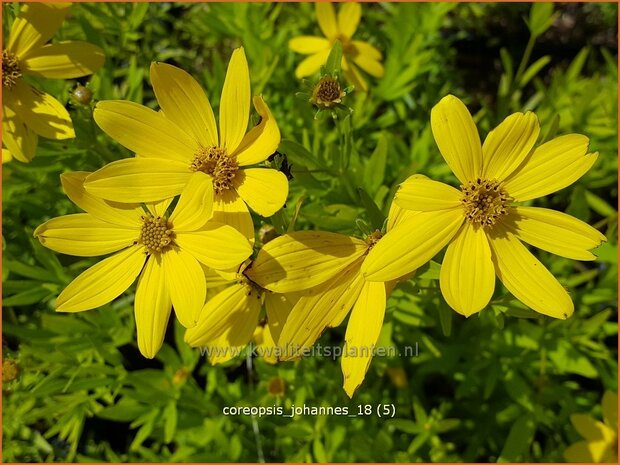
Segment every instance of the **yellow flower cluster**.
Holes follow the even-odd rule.
[[[185,341],[192,346],[210,347],[209,359],[216,364],[233,358],[256,336],[268,362],[298,359],[328,328],[340,325],[349,314],[341,363],[345,390],[350,397],[364,380],[383,324],[387,300],[393,288],[447,246],[440,274],[440,289],[447,303],[457,312],[468,317],[488,306],[495,289],[495,275],[519,301],[536,311],[557,318],[569,318],[574,306],[567,291],[522,242],[575,260],[594,260],[591,250],[606,239],[598,230],[562,212],[519,204],[558,191],[579,179],[596,162],[597,153],[588,153],[588,137],[576,134],[564,135],[536,147],[541,127],[533,112],[511,114],[481,142],[475,123],[464,104],[451,94],[444,98],[431,110],[431,127],[439,150],[460,184],[457,188],[415,174],[401,184],[391,206],[385,231],[374,231],[362,239],[324,231],[293,231],[269,241],[264,240],[254,259],[250,259],[255,241],[251,211],[268,218],[282,208],[289,194],[286,175],[262,163],[279,148],[279,128],[262,96],[252,98],[261,121],[247,132],[252,97],[248,64],[242,47],[232,53],[220,99],[218,124],[206,93],[187,72],[166,63],[153,63],[149,74],[160,112],[129,101],[101,101],[95,106],[94,120],[105,133],[136,155],[111,163],[96,171],[62,174],[62,185],[69,198],[85,212],[51,219],[37,228],[35,234],[42,244],[57,252],[81,256],[111,255],[82,273],[56,299],[58,311],[77,312],[103,306],[125,292],[136,279],[135,314],[139,349],[145,357],[154,358],[162,344],[171,309],[186,329]],[[332,4],[316,3],[320,27],[327,38],[303,37],[291,40],[291,49],[311,55],[297,68],[297,76],[309,75],[324,63],[335,40],[343,44],[342,68],[350,82],[363,89],[368,88],[356,66],[375,76],[382,76],[381,54],[369,44],[351,39],[362,15],[359,4],[344,4],[336,17]],[[19,24],[7,50],[18,58],[19,70],[40,72],[44,62],[32,49],[49,38],[47,34],[24,45]],[[41,128],[24,115],[24,101],[10,96],[6,105],[37,130]],[[24,86],[17,74],[6,77],[12,93]],[[264,308],[267,325],[260,323]],[[95,69],[93,61],[83,71]]]
[[[75,41],[67,41],[45,45],[60,27],[69,10],[70,3],[43,4],[39,3],[25,3],[21,8],[20,13],[13,24],[2,53],[2,133],[3,144],[2,161],[7,162],[13,158],[22,162],[30,162],[34,156],[39,136],[50,139],[66,139],[75,137],[71,117],[63,105],[50,95],[34,88],[25,81],[24,77],[31,76],[55,79],[77,78],[91,74],[98,70],[104,63],[104,54],[100,48],[88,43]]]

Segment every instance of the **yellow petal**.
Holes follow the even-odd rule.
[[[255,107],[261,118],[260,123],[249,131],[245,136],[234,154],[240,166],[244,166],[259,163],[265,160],[275,152],[280,142],[280,132],[277,124],[269,109],[261,97],[254,97],[253,101]]]
[[[241,233],[253,244],[255,239],[254,228],[252,218],[247,206],[243,200],[233,189],[227,190],[215,195],[212,221],[228,225],[234,228]]]
[[[454,236],[464,220],[463,213],[459,210],[443,210],[434,212],[422,212],[399,224],[390,231],[375,245],[366,258],[361,270],[367,280],[374,281],[390,281],[401,277],[423,265],[442,249]]]
[[[253,334],[253,339],[256,346],[256,351],[258,356],[262,357],[265,362],[273,365],[278,362],[278,352],[277,345],[272,336],[270,325],[261,326],[260,323],[256,328]]]
[[[250,268],[246,270],[246,274],[250,279],[266,289],[279,293],[294,292],[311,288],[326,281],[335,276],[365,253],[368,245],[363,241],[341,234],[317,231],[299,231],[286,234],[270,241],[262,247]]]
[[[288,360],[297,358],[303,354],[303,350],[313,345],[327,327],[333,325],[333,321],[342,321],[342,316],[347,314],[357,299],[363,286],[364,282],[359,272],[360,261],[358,260],[350,265],[328,281],[314,288],[300,298],[288,317],[280,335],[279,344],[282,351],[281,360]]]
[[[166,216],[166,213],[174,198],[169,198],[163,200],[152,202],[148,202],[144,203],[147,209],[151,214],[152,216],[157,217],[161,217]]]
[[[298,53],[305,54],[313,54],[326,49],[330,49],[330,43],[327,39],[322,37],[308,36],[300,36],[294,38],[290,40],[288,44],[290,49]]]
[[[161,256],[152,255],[147,262],[143,272],[139,279],[136,292],[134,305],[138,345],[140,351],[144,357],[153,359],[162,346],[171,310],[171,298],[167,285]]]
[[[19,117],[27,126],[40,136],[50,139],[57,139],[61,140],[75,137],[71,118],[63,105],[49,94],[40,91],[20,80],[14,86],[10,91],[5,92],[8,97],[7,104]]]
[[[181,193],[192,173],[186,165],[178,162],[164,159],[136,157],[114,161],[91,174],[85,180],[84,187],[88,193],[108,200],[120,202],[151,202],[169,198]]]
[[[46,78],[55,79],[72,79],[92,74],[98,70],[103,65],[105,58],[103,50],[96,46],[89,43],[76,41],[51,44],[32,50],[22,62],[24,73]]]
[[[402,208],[414,211],[433,211],[459,208],[461,205],[462,192],[444,183],[432,180],[422,175],[417,174],[411,176],[400,185],[396,193],[394,201]]]
[[[2,127],[2,142],[17,160],[26,163],[30,162],[34,156],[38,141],[38,135],[30,129],[17,115],[14,111],[7,106],[3,104]]]
[[[252,248],[246,238],[240,233],[231,227],[210,221],[200,231],[192,232],[179,232],[176,237],[175,242],[183,249],[190,253],[198,260],[209,267],[219,270],[227,270],[231,268],[236,267],[249,257],[252,252]]]
[[[605,421],[608,426],[617,431],[618,415],[618,396],[616,392],[610,391],[609,390],[604,393],[601,404],[603,416]]]
[[[384,70],[383,65],[379,61],[372,59],[365,55],[358,55],[353,58],[354,63],[355,63],[363,70],[369,74],[377,78],[381,78],[384,74]]]
[[[353,40],[351,43],[355,49],[358,55],[364,55],[371,59],[378,61],[381,61],[382,57],[382,53],[375,47],[371,44],[367,42],[357,40]]]
[[[260,310],[260,293],[249,286],[235,283],[219,293],[206,303],[200,312],[197,325],[187,330],[185,336],[185,341],[193,347],[209,345],[210,341],[221,337],[224,333],[228,333],[228,343],[225,347],[233,348],[248,343],[258,323],[258,317]]]
[[[201,309],[204,304],[206,296],[206,282],[204,273],[200,264],[192,255],[183,249],[174,247],[169,250],[161,254],[165,277],[166,282],[177,319],[186,328],[195,326]]]
[[[224,147],[230,155],[234,153],[241,142],[246,132],[248,124],[250,107],[250,76],[247,62],[243,47],[234,50],[228,66],[225,80],[222,91],[219,111],[220,133],[220,146]]]
[[[534,147],[540,132],[540,126],[536,115],[531,112],[515,113],[509,116],[493,130],[489,133],[484,142],[482,150],[483,162],[482,176],[486,179],[496,179],[502,181],[508,176],[519,166]]]
[[[56,300],[57,310],[63,312],[75,312],[93,309],[109,303],[125,291],[134,281],[142,269],[146,258],[142,246],[133,246],[115,254],[99,262],[82,273],[69,284],[61,293]]]
[[[320,28],[326,37],[331,40],[335,39],[339,33],[334,6],[329,2],[316,2],[315,4],[317,19]]]
[[[486,234],[482,228],[473,226],[467,221],[448,247],[440,271],[440,288],[447,303],[457,312],[467,317],[478,312],[487,306],[493,294],[495,287],[495,272],[491,256],[491,252]]]
[[[359,71],[359,70],[354,64],[347,61],[344,56],[342,60],[342,65],[343,73],[347,81],[354,86],[356,90],[363,92],[368,92],[368,85],[366,81]]]
[[[345,3],[341,4],[338,14],[338,27],[340,34],[346,38],[350,38],[355,33],[361,18],[361,4],[350,2],[352,3]]]
[[[565,319],[572,315],[574,308],[573,303],[568,293],[539,260],[534,257],[518,239],[501,225],[496,225],[489,237],[493,260],[497,275],[507,289],[520,301],[537,312],[556,318]]]
[[[58,30],[69,11],[70,3],[24,3],[21,7],[19,15],[15,20],[11,28],[7,45],[7,49],[20,57],[26,56],[27,52],[46,43]]]
[[[459,99],[452,95],[447,95],[431,110],[431,127],[436,142],[443,157],[457,178],[464,184],[468,181],[476,179],[481,175],[482,167],[482,153],[479,135],[475,124],[467,108]]]
[[[218,134],[214,114],[208,98],[204,91],[197,81],[185,71],[169,64],[158,62],[152,62],[150,70],[151,81],[158,102],[165,116],[190,135],[204,147],[218,146]]]
[[[213,203],[214,193],[211,178],[203,172],[195,172],[191,176],[181,195],[175,208],[169,219],[173,226],[176,232],[185,231],[194,231],[200,228],[211,218],[213,211]]]
[[[615,439],[615,432],[612,430],[602,422],[596,420],[589,415],[585,414],[574,414],[570,416],[571,422],[580,435],[589,442],[605,440],[608,441]]]
[[[119,226],[99,220],[87,213],[61,216],[50,220],[42,224],[33,233],[44,246],[57,252],[77,256],[96,256],[111,253],[132,245],[139,237],[138,224],[132,229]]]
[[[594,459],[588,443],[584,441],[580,441],[574,444],[573,444],[566,448],[564,452],[564,456],[568,462],[577,463],[590,463],[594,462]]]
[[[276,343],[278,342],[282,329],[293,307],[293,303],[291,301],[286,295],[267,292],[264,295],[264,299],[268,325],[270,335]]]
[[[578,134],[571,134],[558,137],[542,145],[533,151],[523,162],[505,181],[504,186],[508,193],[517,201],[524,201],[544,196],[557,191],[573,183],[586,173],[592,166],[598,157],[598,153],[587,154],[589,142],[588,137]]]
[[[9,163],[11,160],[12,162],[13,157],[11,153],[8,149],[2,148],[2,164]]]
[[[384,317],[386,302],[386,292],[384,283],[376,282],[366,282],[363,287],[351,313],[345,336],[345,344],[341,361],[341,365],[344,378],[344,390],[351,399],[356,390],[362,383],[368,370],[381,329]]]
[[[300,62],[295,71],[295,75],[298,79],[309,76],[319,71],[320,67],[325,64],[327,59],[330,52],[329,47],[327,49],[317,52],[309,56]]]
[[[236,313],[237,318],[231,321],[229,327],[225,329],[222,335],[214,339],[205,345],[209,363],[215,365],[225,363],[242,354],[243,350],[252,339],[254,333],[258,327],[252,323],[258,323],[258,315],[256,319],[246,317],[244,313],[240,314]],[[267,363],[277,363],[276,359]]]
[[[544,208],[528,207],[516,207],[502,223],[520,239],[536,247],[561,256],[577,260],[594,260],[598,258],[590,250],[596,248],[606,239],[604,235],[586,223],[567,214]]]
[[[101,129],[120,144],[144,157],[151,157],[180,162],[186,164],[188,171],[191,162],[199,147],[198,141],[194,139],[161,113],[139,104],[128,101],[109,100],[98,102],[93,113],[93,117]]]
[[[102,221],[129,228],[139,228],[141,224],[141,216],[145,213],[139,204],[122,203],[106,201],[92,195],[85,190],[83,185],[87,176],[91,174],[90,172],[70,172],[61,174],[61,182],[65,193],[76,205],[94,217]]]
[[[386,227],[387,231],[391,230],[397,225],[418,214],[420,212],[416,212],[409,210],[401,208],[395,201],[392,201],[388,215],[387,225]]]
[[[283,207],[286,201],[288,194],[288,181],[285,175],[278,170],[265,168],[247,168],[239,171],[236,176],[233,182],[235,189],[252,210],[262,216],[267,217],[271,216]]]

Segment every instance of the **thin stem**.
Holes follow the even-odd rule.
[[[259,426],[255,415],[252,414],[251,417],[253,432],[254,433],[257,450],[258,463],[265,463],[264,455],[262,445]],[[248,375],[248,381],[250,392],[251,397],[253,397],[254,390],[253,371],[252,355],[252,351],[248,350],[246,358],[246,367]]]

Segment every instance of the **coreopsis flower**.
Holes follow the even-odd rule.
[[[270,292],[248,278],[246,271],[252,262],[248,262],[240,267],[239,272],[219,272],[220,280],[211,280],[212,285],[223,287],[221,291],[208,300],[200,312],[197,325],[187,330],[184,339],[191,347],[205,347],[211,364],[223,363],[237,356],[260,330],[259,352],[269,363],[276,362],[275,343],[278,339],[284,323],[292,307],[295,297]],[[264,328],[259,325],[259,318],[263,305],[267,318],[267,324]]]
[[[136,153],[136,157],[112,162],[89,176],[84,184],[88,192],[108,200],[122,202],[143,202],[158,201],[179,194],[195,172],[207,173],[215,191],[214,220],[234,227],[254,241],[253,223],[247,205],[262,216],[271,216],[284,205],[288,192],[288,183],[285,175],[274,169],[249,166],[264,162],[276,149],[281,138],[277,124],[262,97],[254,97],[254,105],[261,118],[261,122],[246,134],[250,111],[250,83],[248,66],[243,49],[239,48],[233,52],[228,68],[221,96],[219,114],[219,136],[212,108],[206,95],[198,83],[185,71],[165,63],[153,63],[151,67],[151,80],[161,111],[157,112],[141,105],[127,101],[103,101],[98,103],[94,111],[94,120],[109,136]]]
[[[598,153],[588,153],[588,138],[578,134],[562,135],[535,148],[540,129],[536,116],[532,112],[512,114],[490,133],[482,146],[474,121],[464,104],[454,96],[448,95],[432,109],[431,126],[439,150],[461,184],[460,190],[417,174],[402,183],[394,199],[402,208],[420,213],[392,230],[370,253],[362,268],[365,278],[370,281],[387,281],[419,267],[448,245],[440,273],[440,287],[445,300],[458,313],[469,316],[483,309],[490,300],[495,288],[495,274],[516,298],[535,311],[557,318],[567,318],[573,313],[574,305],[567,291],[521,241],[563,257],[580,260],[593,260],[597,257],[589,251],[606,239],[601,233],[587,224],[564,213],[548,209],[515,204],[547,195],[570,185],[587,172],[597,159]]]
[[[39,136],[50,139],[66,139],[75,137],[71,117],[63,105],[50,95],[34,88],[26,82],[26,77],[31,76],[55,79],[66,79],[75,78],[91,74],[101,67],[104,61],[104,54],[100,48],[88,43],[77,41],[66,41],[45,45],[60,27],[69,10],[70,3],[45,4],[41,3],[24,3],[11,28],[2,53],[2,74],[3,146],[3,157],[14,158],[22,162],[28,162],[34,157]]]
[[[315,3],[318,22],[321,30],[325,37],[307,36],[302,36],[294,38],[289,41],[289,46],[294,52],[310,55],[301,62],[296,69],[297,78],[307,77],[317,72],[326,62],[332,47],[337,39],[342,43],[343,55],[341,66],[346,79],[358,89],[368,91],[368,85],[358,68],[375,77],[379,78],[383,76],[384,70],[381,62],[383,54],[372,45],[366,42],[352,39],[361,18],[361,6],[357,3],[345,3],[340,6],[337,17],[332,3],[324,2]]]
[[[617,417],[618,407],[617,392],[606,391],[602,400],[602,411],[604,422],[599,421],[587,414],[575,414],[570,416],[571,422],[577,431],[584,439],[570,446],[565,450],[564,455],[567,461],[581,463],[618,463]]]
[[[237,266],[251,254],[252,249],[247,239],[232,227],[208,220],[212,214],[213,194],[211,183],[205,182],[206,174],[196,172],[187,183],[172,213],[167,217],[170,200],[147,204],[145,210],[138,204],[120,204],[99,199],[84,190],[83,183],[89,172],[77,172],[62,175],[62,184],[69,198],[86,212],[54,218],[39,226],[34,234],[43,245],[57,252],[85,257],[112,254],[79,275],[61,293],[56,300],[57,311],[76,312],[97,308],[110,302],[124,292],[138,278],[135,300],[135,313],[139,349],[144,356],[150,358],[155,356],[162,344],[172,305],[181,324],[187,328],[195,325],[206,297],[206,281],[202,265],[222,270]]]
[[[387,299],[397,281],[387,283],[364,281],[360,270],[370,251],[383,240],[381,231],[375,231],[364,240],[336,233],[317,231],[298,231],[281,236],[271,241],[262,248],[246,274],[252,281],[269,290],[279,293],[299,293],[299,299],[288,315],[277,341],[281,353],[280,360],[291,360],[297,358],[313,345],[326,328],[340,325],[351,310],[351,314],[347,327],[341,365],[344,377],[344,390],[351,397],[363,381],[373,356],[374,348],[378,340],[384,317]],[[388,231],[416,213],[407,212],[392,203],[387,226]]]

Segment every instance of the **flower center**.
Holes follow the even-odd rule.
[[[508,213],[507,208],[513,199],[508,194],[501,186],[500,182],[496,180],[484,180],[479,178],[476,180],[460,186],[463,193],[461,201],[464,206],[464,213],[469,222],[474,225],[489,228],[493,227],[500,218]]]
[[[160,253],[164,251],[173,244],[174,234],[172,228],[167,219],[160,217],[142,216],[143,223],[141,228],[140,235],[137,242],[142,244],[145,246],[147,254]]]
[[[374,232],[367,236],[365,240],[368,246],[368,251],[370,251],[383,236],[383,235],[380,230],[375,230]]]
[[[201,148],[196,154],[189,168],[193,171],[200,171],[210,175],[213,179],[213,187],[216,194],[218,194],[225,190],[231,189],[239,166],[235,156],[228,156],[224,148],[216,147],[210,147],[208,148]]]
[[[2,55],[2,79],[3,87],[10,89],[13,87],[22,76],[21,70],[20,68],[18,59],[16,55],[6,50],[3,50]]]
[[[341,102],[345,94],[342,90],[338,80],[330,76],[323,76],[315,86],[313,90],[313,98],[312,100],[315,105],[329,108]]]

